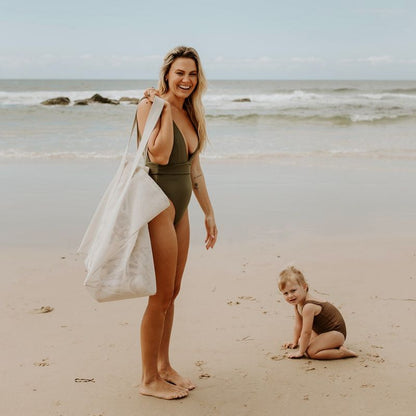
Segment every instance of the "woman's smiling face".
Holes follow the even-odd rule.
[[[168,73],[166,77],[169,87],[169,91],[180,98],[185,99],[189,97],[192,93],[197,85],[198,81],[198,73],[196,64],[194,60],[190,58],[184,58],[180,57],[175,60],[172,64]]]

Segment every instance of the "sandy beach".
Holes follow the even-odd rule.
[[[205,162],[204,167],[220,230],[220,239],[213,252],[204,251],[202,217],[193,199],[191,206],[192,242],[181,296],[177,302],[172,349],[173,364],[181,372],[194,380],[198,387],[185,399],[171,402],[140,396],[137,389],[140,372],[139,326],[146,299],[97,304],[81,285],[85,275],[82,256],[76,254],[77,245],[103,187],[113,172],[107,163],[26,163],[23,170],[19,163],[3,164],[3,186],[13,176],[15,186],[7,189],[2,211],[0,304],[2,318],[1,415],[86,415],[90,416],[171,415],[299,415],[307,413],[314,415],[412,415],[415,403],[415,333],[412,322],[415,315],[416,248],[414,234],[416,222],[414,186],[416,170],[410,162],[369,161],[334,159],[330,161],[249,161]],[[315,297],[333,302],[343,313],[348,329],[347,345],[359,354],[358,358],[339,361],[288,360],[280,346],[292,337],[292,308],[285,303],[276,286],[278,271],[289,263],[296,264],[304,271]],[[59,169],[59,182],[52,179]]]

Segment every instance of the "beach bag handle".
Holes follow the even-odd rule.
[[[148,115],[143,133],[134,160],[130,165],[127,160],[128,154],[134,129],[136,126],[138,133],[137,110],[136,111],[130,137],[118,168],[112,182],[105,192],[95,212],[79,247],[78,252],[88,252],[95,238],[98,225],[107,205],[108,201],[116,197],[115,188],[116,184],[120,182],[125,173],[128,175],[122,180],[127,183],[133,176],[138,167],[140,166],[147,170],[145,166],[145,160],[144,153],[147,149],[148,141],[153,130],[157,123],[164,106],[164,100],[159,97],[155,96],[154,100]],[[125,172],[125,168],[130,170]]]
[[[161,98],[157,96],[155,96],[150,110],[146,121],[143,133],[141,137],[134,161],[132,165],[131,176],[138,165],[145,166],[145,153],[147,150],[147,146],[150,136],[158,121],[164,106],[165,101]],[[126,148],[122,157],[122,161],[121,165],[124,166],[128,154],[131,141],[135,127],[137,128],[137,135],[139,135],[139,132],[137,116],[137,111],[136,111],[129,139]]]

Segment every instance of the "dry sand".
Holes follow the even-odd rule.
[[[174,365],[198,384],[186,399],[172,402],[141,396],[137,392],[140,370],[138,329],[145,299],[99,304],[92,300],[82,286],[83,262],[76,254],[58,250],[4,250],[1,255],[2,266],[1,309],[3,335],[1,349],[3,357],[1,372],[3,399],[0,403],[0,415],[118,415],[300,415],[307,411],[314,415],[412,415],[415,402],[415,335],[414,331],[415,301],[414,297],[416,254],[409,245],[390,241],[361,241],[352,246],[351,241],[310,241],[300,238],[284,245],[268,241],[226,246],[220,243],[214,252],[207,253],[196,247],[192,249],[182,295],[177,305],[172,352]],[[289,360],[279,346],[291,338],[292,311],[277,292],[275,285],[277,270],[297,257],[302,258],[301,266],[309,278],[315,297],[330,300],[342,309],[349,331],[347,345],[359,353],[359,358],[336,361]],[[41,309],[49,305],[53,310]]]

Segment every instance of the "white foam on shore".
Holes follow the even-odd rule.
[[[202,153],[201,159],[214,160],[274,160],[285,159],[289,160],[323,158],[347,158],[389,160],[416,160],[416,150],[412,149],[395,149],[377,150],[355,149],[333,149],[325,151],[323,150],[304,152],[257,152],[235,153],[231,154],[221,153]],[[102,152],[41,152],[19,151],[13,150],[0,151],[0,160],[69,160],[116,160],[121,158],[122,153],[116,152],[110,152],[106,153]]]
[[[122,153],[113,153],[91,152],[39,152],[19,151],[12,149],[4,151],[0,151],[0,159],[9,160],[61,160],[72,160],[97,159],[108,160],[117,159],[121,157]]]

